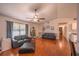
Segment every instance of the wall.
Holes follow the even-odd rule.
[[[76,5],[78,5],[77,8],[77,52],[79,56],[79,4]]]
[[[3,16],[0,16],[0,38],[6,38],[6,22],[7,20],[10,21],[21,23],[26,24],[28,24],[29,27],[28,32],[28,36],[30,36],[30,28],[34,26],[36,30],[36,34],[38,37],[38,27],[40,31],[39,24],[35,23],[27,22],[14,19]]]
[[[57,40],[59,35],[57,34],[59,33],[58,30],[58,25],[59,23],[63,23],[63,22],[67,23],[68,33],[67,39],[68,38],[70,37],[68,37],[71,32],[70,26],[72,22],[73,23],[74,22],[73,18],[62,18],[54,19],[49,21],[49,25],[48,22],[46,22],[42,24],[33,23],[25,22],[17,20],[16,20],[9,18],[1,16],[0,17],[0,38],[3,37],[5,38],[6,36],[6,20],[17,22],[27,24],[29,25],[29,29],[28,33],[29,33],[28,35],[30,36],[30,30],[31,27],[35,27],[37,37],[41,35],[39,34],[42,34],[43,30],[42,32],[43,27],[46,27],[47,25],[52,26],[54,26],[54,30],[47,29],[46,28],[44,32],[51,32],[56,33],[57,37]]]
[[[71,24],[74,22],[78,22],[73,20],[75,18],[56,18],[58,19],[54,19],[43,24],[45,25],[42,26],[46,27],[47,25],[52,26],[54,26],[54,30],[49,29],[51,28],[45,29],[44,33],[45,32],[56,33],[57,37],[58,40],[59,36],[58,25],[60,23],[67,23],[67,39],[69,39],[69,36],[72,31],[71,30]]]
[[[42,32],[42,22],[41,24],[37,23],[39,24],[35,23],[30,23],[30,29],[33,27],[35,27],[36,37],[42,37],[40,36]]]
[[[0,17],[0,38],[6,37],[5,33],[6,35],[6,29],[5,31],[6,28],[6,24],[5,26],[6,22],[1,18],[3,17]]]

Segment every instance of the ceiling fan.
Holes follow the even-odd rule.
[[[25,18],[27,19],[31,19],[31,21],[38,22],[42,21],[40,20],[45,20],[45,18],[38,17],[40,16],[38,15],[37,14],[37,9],[34,10],[35,13],[33,17],[34,18]]]

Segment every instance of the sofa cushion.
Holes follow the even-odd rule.
[[[24,42],[24,40],[18,40],[20,41],[16,41],[19,43]]]
[[[44,33],[42,36],[42,38],[47,39],[56,39],[56,37],[55,33]]]
[[[13,44],[13,48],[16,48],[21,46],[26,42],[31,42],[31,40],[32,38],[25,35],[21,35],[19,36],[15,36],[13,42],[12,46]]]
[[[14,39],[17,40],[21,40],[21,36],[15,36]]]

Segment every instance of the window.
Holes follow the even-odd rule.
[[[25,24],[15,23],[13,23],[13,27],[12,34],[12,38],[16,37],[14,36],[25,35],[26,34],[25,29]]]
[[[25,35],[25,25],[24,24],[20,24],[20,35]]]

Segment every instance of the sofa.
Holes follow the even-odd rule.
[[[17,52],[21,54],[26,53],[31,53],[35,51],[35,42],[31,40],[33,39],[30,37],[24,36],[26,35],[22,35],[20,36],[15,36],[14,40],[15,38],[15,41],[13,41],[13,48],[18,48],[19,46],[19,51]]]
[[[25,36],[27,35],[22,35],[18,36],[15,36],[13,40],[12,41],[12,46],[13,48],[17,48],[21,46],[26,42],[30,42],[32,38],[30,37]]]
[[[43,39],[56,39],[56,34],[54,33],[43,33],[42,36]]]

